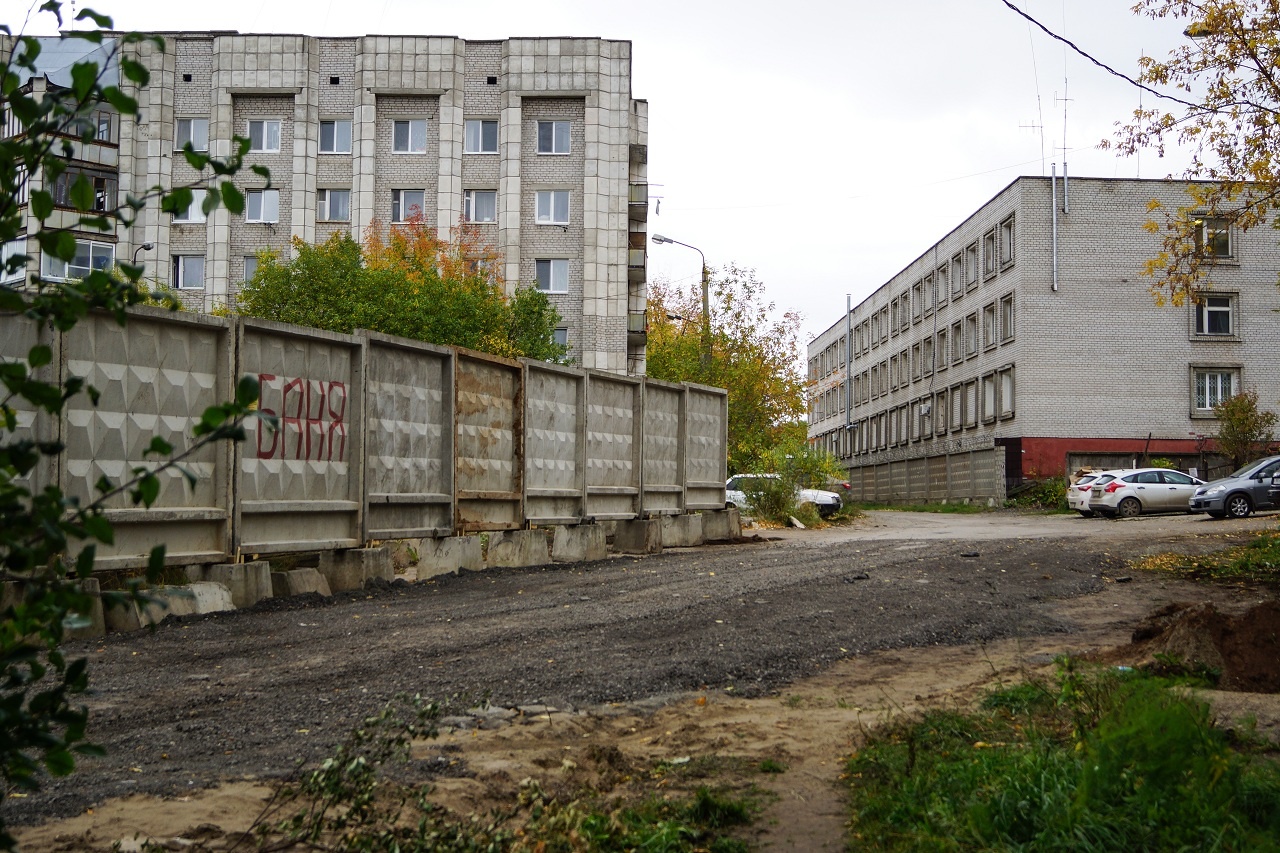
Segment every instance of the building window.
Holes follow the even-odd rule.
[[[348,119],[340,120],[320,120],[319,154],[350,154],[352,150],[352,121]]]
[[[940,306],[947,302],[950,290],[948,282],[949,268],[945,264],[936,270],[934,297],[935,304]]]
[[[904,388],[908,386],[910,379],[910,364],[909,353],[907,349],[903,349],[899,356],[899,386]]]
[[[925,338],[921,343],[921,350],[922,368],[924,376],[928,376],[933,373],[935,357],[934,354],[934,338],[931,336]]]
[[[422,218],[425,213],[425,191],[419,190],[400,189],[392,191],[392,222],[405,222],[415,218]]]
[[[263,190],[251,190],[246,193],[246,222],[274,223],[279,221],[279,191],[274,189],[265,189]]]
[[[982,312],[983,341],[986,348],[992,348],[998,345],[997,312],[997,307],[995,302],[985,305]]]
[[[192,189],[192,203],[185,209],[173,215],[173,223],[203,223],[207,218],[203,208],[207,195],[207,191],[203,189]]]
[[[914,319],[918,321],[923,317],[925,297],[924,299],[925,287],[923,280],[916,282],[912,289],[912,314]]]
[[[0,248],[0,281],[7,282],[20,281],[26,278],[25,262],[11,261],[15,256],[26,256],[26,242],[25,237],[2,244]]]
[[[58,175],[50,188],[55,206],[85,211],[105,212],[116,207],[116,178],[108,174],[97,174],[90,172],[70,169]]]
[[[1015,330],[1014,321],[1014,298],[1013,294],[1009,294],[1001,298],[1000,303],[1000,325],[1001,341],[1006,342],[1011,341],[1014,337]]]
[[[983,236],[982,246],[983,274],[984,278],[995,275],[997,271],[997,233],[994,228]]]
[[[963,329],[961,321],[958,321],[951,326],[951,359],[952,363],[958,363],[963,360]]]
[[[971,289],[977,286],[979,279],[980,263],[978,243],[974,242],[969,245],[966,249],[965,256],[965,279],[967,288]]]
[[[204,275],[205,259],[203,255],[175,255],[173,259],[173,283],[175,288],[182,290],[204,290]]]
[[[982,405],[981,416],[984,423],[993,422],[997,417],[997,376],[993,373],[989,373],[981,378],[981,401]]]
[[[82,279],[88,276],[92,271],[109,269],[114,263],[115,244],[83,240],[76,240],[75,245],[75,255],[70,262],[63,261],[49,254],[42,254],[42,276],[51,279]]]
[[[890,356],[889,363],[889,370],[891,378],[891,383],[890,388],[895,390],[899,387],[898,376],[898,356]]]
[[[248,133],[250,141],[250,152],[276,153],[281,150],[281,120],[268,119],[270,120],[249,120],[248,125]]]
[[[1194,408],[1204,414],[1235,394],[1237,370],[1222,368],[1201,368],[1194,371],[1195,403]]]
[[[537,121],[537,154],[570,154],[570,121]]]
[[[1014,217],[1011,215],[1000,224],[999,231],[999,255],[1001,268],[1011,265],[1014,260]]]
[[[1233,248],[1231,240],[1230,220],[1224,217],[1205,217],[1195,218],[1195,242],[1197,253],[1204,257],[1215,258],[1233,258]]]
[[[977,425],[978,417],[978,389],[976,381],[971,381],[964,384],[964,427],[971,428]]]
[[[541,291],[552,293],[568,293],[569,263],[568,259],[536,259],[535,264],[535,270],[536,288]]]
[[[953,431],[958,431],[963,428],[964,420],[964,386],[960,385],[954,385],[950,391],[950,429]]]
[[[481,120],[471,119],[465,121],[464,146],[464,153],[498,153],[498,120]]]
[[[966,357],[972,357],[978,352],[979,346],[979,334],[977,313],[966,316],[964,323],[964,349]]]
[[[176,120],[175,150],[181,150],[189,143],[195,151],[208,151],[209,147],[208,128],[208,118],[186,118]]]
[[[931,315],[937,304],[937,290],[936,279],[932,273],[925,277],[923,282],[924,312],[926,316]]]
[[[350,221],[350,189],[318,189],[317,194],[317,221]]]
[[[948,332],[946,328],[938,330],[936,341],[936,354],[937,370],[940,371],[947,369],[950,352],[948,348]]]
[[[911,349],[912,375],[913,380],[921,380],[923,373],[922,347],[920,343],[915,343]]]
[[[569,200],[570,194],[568,190],[545,190],[536,192],[536,223],[541,224],[566,225],[569,221]]]
[[[1195,335],[1216,335],[1229,336],[1233,334],[1232,311],[1232,297],[1228,295],[1206,296],[1197,298],[1193,305],[1195,313]]]
[[[493,190],[466,190],[464,196],[464,221],[488,223],[496,222],[496,206],[497,192]]]
[[[553,343],[558,346],[563,347],[568,347],[568,328],[560,327],[553,330]]]
[[[1015,411],[1014,368],[1010,366],[1001,370],[999,374],[999,403],[1000,415],[1001,419],[1012,417]]]
[[[243,256],[243,272],[242,281],[249,282],[254,278],[258,269],[258,257],[254,255]]]
[[[394,121],[393,126],[393,153],[425,153],[427,149],[427,121],[423,119],[414,120]]]

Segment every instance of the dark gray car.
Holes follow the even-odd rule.
[[[1280,473],[1280,456],[1271,456],[1248,464],[1224,478],[1215,480],[1197,488],[1190,501],[1189,508],[1191,512],[1204,512],[1217,519],[1226,516],[1243,519],[1257,509],[1268,509],[1274,506],[1271,494],[1273,475]]]

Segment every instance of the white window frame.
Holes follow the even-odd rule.
[[[1203,258],[1210,260],[1229,260],[1235,258],[1235,248],[1230,219],[1219,216],[1200,215],[1195,217],[1195,225],[1194,238],[1197,251]],[[1216,251],[1219,246],[1223,247],[1225,251]]]
[[[472,189],[464,191],[464,221],[471,223],[495,223],[497,219],[497,190],[490,190]],[[488,206],[489,218],[479,218],[476,210],[484,205],[477,205],[477,201],[480,196],[490,197],[491,201]],[[484,211],[479,211],[482,216]]]
[[[319,122],[319,129],[318,152],[322,154],[352,154],[352,119],[324,119]],[[327,125],[332,127],[329,142],[330,147],[326,148],[325,130]]]
[[[115,244],[88,240],[76,240],[76,257],[69,263],[47,254],[42,253],[42,277],[53,280],[82,279],[88,276],[91,271],[109,269],[115,262]],[[81,259],[81,250],[87,253],[88,266],[75,263]]]
[[[179,255],[173,256],[173,285],[176,290],[205,290],[205,258],[204,254],[196,255]],[[198,283],[192,283],[191,279],[198,273]]]
[[[1003,269],[1014,264],[1015,216],[1011,215],[1000,223],[998,235],[999,267]]]
[[[205,152],[209,151],[209,121],[207,117],[191,117],[175,119],[175,135],[174,150],[182,150],[189,141],[194,151]]]
[[[245,221],[249,223],[277,223],[279,219],[279,191],[275,189],[259,189],[246,191]]]
[[[317,222],[350,222],[350,188],[318,188],[317,193],[317,199],[316,216]],[[345,216],[335,216],[333,209],[334,193],[345,195]]]
[[[466,119],[464,127],[464,154],[497,154],[499,149],[499,122],[495,119]],[[491,141],[485,131],[490,128],[492,132]],[[486,147],[486,140],[491,142],[491,147]]]
[[[282,121],[278,119],[250,119],[247,123],[247,135],[250,140],[250,153],[280,153],[282,143]],[[255,140],[255,125],[257,125],[257,139]]]
[[[999,302],[1000,339],[1002,343],[1012,341],[1015,335],[1014,295],[1010,293],[1002,297]]]
[[[556,327],[553,331],[552,341],[559,346],[568,347],[568,329],[565,327]]]
[[[1235,336],[1235,294],[1214,293],[1202,295],[1193,301],[1194,321],[1194,333],[1195,337],[1225,338]],[[1211,318],[1226,315],[1227,328],[1225,332],[1209,331]]]
[[[192,189],[192,201],[186,210],[173,215],[172,219],[173,223],[183,223],[187,224],[198,223],[203,223],[207,221],[207,217],[203,209],[203,205],[207,197],[207,191],[203,189]]]
[[[420,214],[425,220],[426,210],[426,194],[424,190],[418,189],[394,189],[392,193],[392,205],[391,222],[400,223],[408,222],[414,215],[406,212],[414,206],[405,203],[405,194],[416,194],[421,197],[421,203],[419,207]]]
[[[255,275],[259,265],[259,260],[257,254],[243,256],[243,265],[242,282],[249,282]]]
[[[565,190],[542,190],[536,191],[535,222],[540,225],[569,225],[570,209],[570,190]]]
[[[26,238],[19,238],[0,245],[0,280],[7,283],[24,280],[26,276],[26,269],[25,265],[13,271],[7,269],[9,261],[14,255],[26,255]]]
[[[1241,387],[1239,367],[1220,365],[1194,365],[1192,369],[1192,409],[1194,414],[1200,416],[1212,416],[1212,411],[1214,406],[1237,393]]]
[[[426,153],[428,145],[428,119],[408,119],[394,120],[392,130],[392,154],[421,154]],[[405,139],[402,144],[399,137],[401,126],[404,126]],[[415,129],[420,131],[420,135],[415,133]]]
[[[537,120],[535,133],[537,153],[541,155],[567,155],[571,153],[571,122],[567,120],[547,120]],[[550,126],[550,138],[548,147],[544,147],[543,126]]]
[[[999,417],[1003,419],[1012,418],[1015,413],[1015,396],[1016,392],[1014,371],[1014,367],[1010,365],[998,371]]]
[[[564,258],[535,259],[535,285],[536,289],[545,293],[568,293],[569,275],[569,259]]]
[[[998,306],[996,302],[992,302],[985,305],[982,310],[982,323],[983,349],[989,349],[996,347],[999,342],[998,315]]]

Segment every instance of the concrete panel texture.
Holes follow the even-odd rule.
[[[660,521],[662,534],[661,539],[662,547],[695,547],[704,544],[703,514],[691,514],[671,516],[661,516]]]
[[[614,534],[613,547],[616,552],[633,554],[653,554],[660,553],[663,547],[662,526],[658,519],[634,519],[617,522]]]
[[[485,563],[487,567],[527,567],[545,565],[551,561],[546,531],[541,529],[494,532],[490,536],[485,555]]]
[[[394,580],[394,573],[390,546],[321,552],[318,570],[327,582],[331,591],[338,592],[361,589],[370,579]]]
[[[551,560],[558,562],[571,562],[592,561],[605,559],[608,553],[606,535],[603,526],[596,524],[574,526],[561,526],[554,528],[551,549]]]

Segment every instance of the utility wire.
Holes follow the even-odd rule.
[[[1005,6],[1037,27],[1050,37],[1061,42],[1078,54],[1100,68],[1142,90],[1150,93],[1161,99],[1168,100],[1198,110],[1203,109],[1203,105],[1193,103],[1151,88],[1098,60],[1069,40],[1055,33],[1030,15],[1019,8],[1010,0],[1001,0]]]

